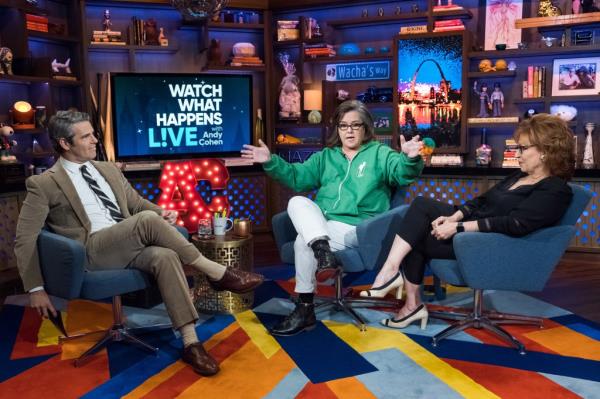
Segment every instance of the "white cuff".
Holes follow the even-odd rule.
[[[44,287],[42,286],[38,286],[36,287],[35,287],[29,290],[29,293],[33,293],[35,292],[44,290]]]

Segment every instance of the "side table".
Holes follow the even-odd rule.
[[[253,236],[239,237],[229,233],[224,236],[214,236],[208,239],[202,238],[194,234],[191,241],[204,256],[227,267],[239,268],[248,271],[253,271]],[[194,273],[193,301],[197,311],[205,313],[235,313],[252,308],[254,293],[237,294],[227,291],[216,292],[211,288],[204,274]]]

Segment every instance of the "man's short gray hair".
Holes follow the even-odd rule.
[[[48,125],[49,134],[53,142],[53,146],[58,153],[65,152],[60,145],[60,139],[65,139],[68,143],[72,144],[74,133],[71,128],[75,124],[80,122],[89,121],[91,117],[86,113],[73,110],[67,110],[65,111],[57,111],[57,113],[50,118]]]

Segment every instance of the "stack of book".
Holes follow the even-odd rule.
[[[433,32],[457,31],[461,31],[465,29],[463,22],[459,19],[452,19],[448,20],[440,20],[434,22],[434,28]]]
[[[244,66],[264,66],[263,62],[259,57],[255,56],[234,56],[231,60],[231,61],[230,65],[239,67]]]
[[[122,35],[120,31],[97,31],[93,31],[92,39],[91,43],[94,44],[120,45],[124,45],[127,43],[122,39]]]
[[[505,142],[505,150],[504,148],[502,167],[510,168],[514,168],[519,167],[519,164],[517,156],[517,152],[518,146],[514,139],[506,139]]]
[[[36,15],[30,14],[26,14],[26,26],[27,30],[43,32],[48,32],[48,18],[43,16]]]
[[[305,45],[305,55],[311,58],[328,57],[332,57],[336,55],[336,51],[334,49],[332,45],[323,43],[318,44]]]
[[[299,40],[300,36],[299,21],[295,20],[278,20],[277,23],[277,41]]]
[[[523,88],[522,92],[523,98],[535,98],[544,97],[546,94],[546,67],[540,66],[534,66],[530,65],[527,69],[527,80],[523,82]]]
[[[129,28],[129,34],[130,40],[132,45],[138,45],[142,46],[145,45],[145,41],[144,20],[140,19],[136,17],[132,17],[132,24]]]
[[[452,11],[460,11],[465,9],[462,6],[454,4],[449,4],[445,5],[436,5],[432,7],[434,14],[435,12]]]

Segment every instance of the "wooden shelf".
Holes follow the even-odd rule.
[[[51,33],[28,30],[28,36],[30,40],[36,40],[48,42],[54,42],[75,43],[79,43],[79,39],[74,37],[61,35],[51,34]]]
[[[579,95],[577,96],[551,96],[545,97],[551,102],[589,102],[600,101],[600,95]]]
[[[209,31],[244,31],[255,32],[259,33],[264,31],[264,24],[243,23],[243,24],[239,23],[223,22],[209,22],[208,25]]]
[[[281,41],[273,41],[273,46],[276,47],[292,47],[299,46],[303,44],[318,44],[325,43],[323,37],[318,37],[320,38],[306,39],[289,40]]]
[[[352,56],[341,56],[329,57],[311,58],[305,56],[304,61],[306,63],[332,63],[365,61],[378,60],[386,60],[390,61],[393,59],[392,55],[388,53],[389,54],[364,54]]]
[[[383,16],[363,17],[343,19],[325,21],[326,24],[334,28],[349,28],[363,26],[381,25],[386,24],[396,24],[412,20],[419,20],[426,21],[428,17],[428,12],[417,12],[415,13],[404,13],[397,15]]]
[[[507,71],[485,72],[469,72],[467,75],[468,78],[482,78],[486,77],[495,78],[508,77],[512,77],[516,76],[516,70],[512,70],[514,71]]]
[[[32,83],[47,83],[50,79],[47,77],[42,77],[22,75],[6,75],[2,74],[4,75],[0,75],[0,82],[11,83],[31,84]]]
[[[523,99],[523,98],[518,99],[514,99],[511,101],[515,104],[520,104],[541,103],[545,103],[545,101],[546,97],[540,97],[538,98],[527,98]]]
[[[275,128],[278,129],[301,128],[320,128],[324,125],[321,123],[306,123],[301,122],[297,123],[293,121],[291,121],[287,123],[285,122],[278,122],[275,124]]]
[[[278,148],[322,148],[323,144],[320,143],[308,144],[303,143],[299,144],[291,144],[279,143],[275,143],[275,146]]]
[[[600,22],[600,12],[595,12],[591,13],[563,15],[551,17],[539,17],[518,19],[514,22],[517,29],[541,27],[546,27],[550,26],[555,27],[564,27],[588,24]]]
[[[242,71],[261,72],[265,72],[265,69],[266,70],[264,65],[258,66],[238,66],[225,65],[221,66],[210,66],[203,70],[206,71]]]
[[[600,53],[600,45],[593,45],[591,46],[579,46],[557,47],[547,47],[532,49],[509,49],[501,51],[495,50],[471,52],[468,54],[469,58],[479,59],[488,58],[500,58],[533,57],[543,56],[564,55],[579,54]]]
[[[518,125],[519,122],[497,122],[493,123],[485,122],[467,122],[467,126],[474,128],[487,127],[485,128],[501,127],[514,126]]]
[[[457,10],[437,11],[439,12],[433,11],[433,14],[432,12],[434,18],[441,17],[452,17],[465,18],[469,18],[469,19],[473,17],[473,15],[471,11],[464,9],[462,10]]]
[[[176,46],[158,46],[122,45],[98,44],[91,44],[91,42],[88,46],[88,51],[91,52],[97,51],[106,52],[127,52],[131,50],[135,52],[144,53],[175,53],[180,49]]]

